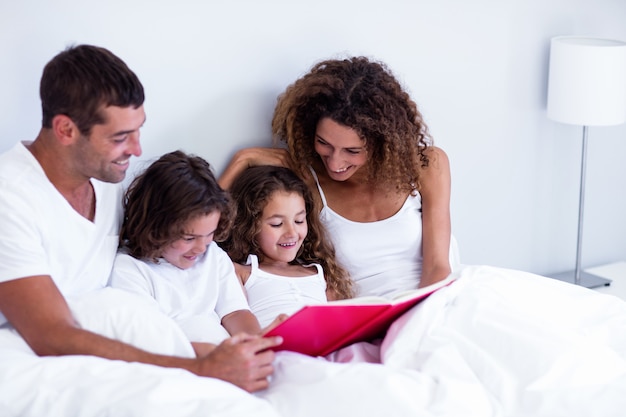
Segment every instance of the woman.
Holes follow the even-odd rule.
[[[357,284],[357,295],[382,294],[434,283],[449,275],[450,217],[450,167],[445,153],[433,145],[419,110],[384,64],[358,57],[320,62],[279,97],[272,124],[274,136],[287,144],[287,150],[255,148],[239,150],[219,181],[227,189],[237,173],[254,164],[287,165],[298,171],[317,192],[321,218],[336,248],[337,258]],[[619,392],[626,389],[626,302],[579,287],[523,272],[485,266],[466,266],[459,271],[457,280],[430,297],[394,323],[381,346],[381,360],[387,367],[416,370],[436,381],[456,381],[465,389],[481,388],[498,415],[615,415],[625,406]],[[586,408],[601,396],[603,404],[591,411]]]
[[[429,285],[446,277],[450,272],[449,258],[450,236],[450,175],[448,159],[444,151],[433,146],[428,130],[416,105],[384,65],[364,58],[320,62],[306,75],[291,85],[279,99],[272,123],[274,136],[287,143],[288,150],[253,148],[239,151],[220,179],[220,185],[228,189],[234,178],[248,166],[268,164],[290,166],[308,180],[320,203],[322,220],[333,237],[339,261],[348,269],[357,285],[358,294],[384,294],[394,291]],[[290,155],[299,161],[294,164]],[[386,237],[386,245],[379,240]]]

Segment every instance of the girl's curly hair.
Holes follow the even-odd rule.
[[[308,231],[297,257],[290,264],[302,264],[317,263],[322,266],[329,291],[333,292],[337,300],[354,297],[352,282],[347,273],[336,261],[334,248],[327,237],[325,230],[319,218],[313,197],[307,184],[288,168],[271,166],[255,166],[247,169],[235,179],[230,190],[231,195],[236,205],[236,215],[228,238],[219,244],[229,255],[233,261],[240,263],[246,262],[248,255],[253,254],[259,258],[259,262],[263,262],[264,255],[257,241],[257,236],[260,231],[263,211],[267,204],[275,193],[280,191],[299,194],[305,202],[306,218]]]
[[[399,190],[412,192],[420,186],[419,169],[428,165],[429,161],[424,151],[432,142],[428,129],[415,103],[383,63],[370,61],[367,57],[353,57],[348,59],[323,61],[315,65],[310,72],[291,84],[279,98],[272,120],[272,129],[275,141],[280,140],[286,143],[290,153],[301,161],[299,174],[305,176],[307,168],[320,160],[314,149],[314,139],[318,122],[323,118],[329,118],[338,123],[353,129],[365,142],[370,161],[369,180],[375,183],[389,185]]]
[[[135,258],[157,262],[165,246],[180,238],[187,232],[184,228],[189,221],[197,217],[219,211],[221,216],[213,239],[218,241],[226,236],[230,227],[233,207],[229,194],[220,188],[208,162],[200,157],[186,154],[181,151],[175,151],[164,155],[154,162],[142,173],[133,180],[125,194],[124,201],[124,219],[120,234],[120,246]]]

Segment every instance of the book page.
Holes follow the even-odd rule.
[[[381,304],[383,305],[390,304],[391,300],[383,297],[375,296],[365,296],[361,297],[357,297],[349,299],[338,300],[330,301],[326,304],[337,305],[362,305]]]
[[[369,296],[357,297],[350,299],[331,301],[327,304],[350,305],[364,305],[375,304],[384,305],[401,303],[423,295],[428,294],[438,289],[447,285],[455,279],[450,276],[445,279],[426,287],[393,292],[389,297],[375,296]]]
[[[438,289],[446,286],[455,280],[457,277],[451,274],[446,278],[442,280],[428,286],[411,290],[399,291],[391,294],[390,299],[392,303],[398,303],[415,298],[421,296],[425,294],[430,294]]]

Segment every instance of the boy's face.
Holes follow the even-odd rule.
[[[181,269],[187,269],[193,266],[197,261],[198,257],[204,253],[209,245],[213,240],[214,234],[218,225],[221,213],[217,210],[208,214],[196,217],[187,222],[184,228],[185,232],[182,236],[166,246],[161,255],[167,261],[171,264]]]

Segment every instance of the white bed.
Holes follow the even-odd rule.
[[[23,416],[51,417],[90,416],[290,416],[463,416],[604,417],[625,415],[626,405],[626,303],[614,297],[528,273],[484,266],[466,266],[457,271],[456,282],[434,294],[396,322],[381,345],[384,366],[363,363],[339,364],[286,352],[277,354],[276,371],[270,389],[253,396],[222,382],[193,376],[187,372],[83,356],[48,358],[37,358],[11,330],[0,329],[0,415],[4,417]],[[138,329],[128,325],[122,337],[147,347],[157,339],[178,339],[177,331],[165,321],[154,320],[154,329]],[[84,299],[71,304],[87,327],[108,327],[82,311],[81,303],[94,307],[93,300]],[[121,320],[127,313],[115,307],[108,316],[110,320]],[[160,348],[174,354],[185,348],[175,342]],[[142,342],[134,333],[152,333]]]

